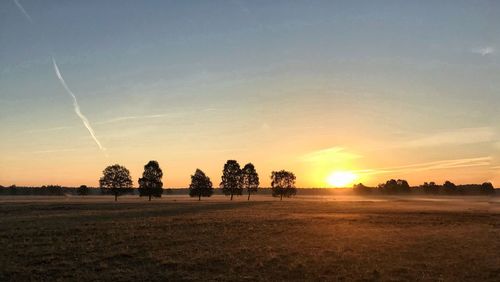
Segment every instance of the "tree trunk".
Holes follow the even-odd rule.
[[[250,198],[250,194],[251,194],[249,190],[248,192],[248,199],[247,199],[249,202]]]
[[[231,192],[231,197],[230,199],[232,202],[233,198],[233,192]]]
[[[282,201],[283,195],[283,193],[281,193],[280,196],[280,201]]]
[[[199,202],[201,199],[201,192],[199,195]]]
[[[151,201],[151,193],[149,196],[149,201]]]
[[[115,193],[115,203],[117,200],[117,193]]]

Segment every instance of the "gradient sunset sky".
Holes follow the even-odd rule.
[[[500,1],[115,1],[67,1],[5,0],[0,5],[0,185],[34,185],[55,184],[96,186],[106,165],[118,163],[130,169],[135,184],[148,160],[157,160],[164,171],[164,187],[186,187],[196,168],[202,169],[218,185],[223,165],[228,159],[254,163],[264,186],[268,186],[271,170],[286,169],[296,173],[298,187],[324,187],[329,174],[336,171],[353,171],[365,185],[375,185],[390,178],[405,178],[413,186],[427,181],[465,183],[493,182],[498,187],[500,182]],[[62,78],[77,99],[81,112],[87,119],[103,149],[99,147],[75,111],[73,99],[63,85]]]

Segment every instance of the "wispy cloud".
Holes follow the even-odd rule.
[[[121,116],[112,118],[105,120],[94,122],[94,124],[100,124],[98,125],[105,124],[123,122],[135,120],[161,119],[167,117],[172,118],[176,118],[185,116],[190,113],[201,112],[199,111],[208,112],[214,112],[223,111],[223,109],[213,108],[204,108],[206,109],[187,111],[189,110],[184,110],[181,112],[173,112],[163,113],[144,115],[135,115]]]
[[[486,46],[484,47],[480,47],[474,48],[470,51],[473,53],[478,54],[482,56],[485,56],[493,54],[496,52],[495,48],[491,46]]]
[[[168,117],[181,116],[181,113],[162,113],[164,114],[141,115],[136,115],[124,116],[116,117],[105,120],[93,122],[94,125],[112,124],[113,123],[125,122],[133,120],[137,120],[158,119]],[[60,126],[56,127],[41,129],[37,129],[25,131],[25,133],[36,133],[41,132],[60,131],[70,129],[75,127],[72,126]]]
[[[453,145],[473,144],[478,143],[490,142],[494,141],[496,134],[495,129],[491,127],[478,127],[476,128],[463,128],[450,131],[446,131],[432,134],[424,137],[418,138],[402,143],[400,147],[428,147],[432,146]]]
[[[80,109],[77,99],[75,95],[68,86],[65,81],[60,71],[56,61],[54,57],[52,57],[52,60],[55,72],[61,84],[69,95],[72,97],[74,110],[77,115],[81,120],[84,125],[87,129],[93,139],[98,146],[100,150],[104,152],[105,148],[102,146],[88,120],[83,114]]]
[[[151,119],[163,118],[164,117],[175,115],[176,114],[161,114],[145,115],[141,115],[125,116],[113,118],[106,120],[93,123],[95,124],[107,124],[112,123],[123,122],[132,120]]]
[[[21,12],[22,12],[29,22],[33,23],[33,21],[31,17],[26,11],[23,6],[22,6],[18,0],[14,0],[14,2]]]
[[[62,149],[44,150],[35,151],[29,152],[32,154],[47,154],[63,152],[70,152],[77,151],[77,149],[72,148],[70,149]]]
[[[59,131],[68,129],[73,128],[70,126],[58,126],[60,127],[56,127],[41,129],[37,129],[24,131],[24,133],[30,133],[28,134],[35,133],[44,132]]]
[[[449,169],[469,167],[487,166],[491,166],[492,156],[486,156],[484,157],[453,159],[411,164],[406,165],[389,167],[377,168],[361,170],[356,171],[356,173],[367,175],[383,174],[392,173],[404,173],[424,171],[442,169]]]

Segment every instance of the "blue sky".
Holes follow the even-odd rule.
[[[488,1],[301,1],[41,1],[17,0],[29,16],[25,16],[13,0],[0,2],[0,130],[4,133],[0,145],[0,184],[43,184],[47,182],[74,185],[84,182],[94,186],[105,164],[119,162],[129,167],[136,178],[148,159],[158,159],[166,169],[167,186],[185,186],[198,165],[217,180],[224,161],[233,158],[246,162],[253,161],[264,176],[274,169],[287,168],[296,171],[300,186],[321,186],[328,173],[338,170],[358,171],[361,180],[373,185],[389,177],[404,177],[414,182],[450,179],[459,182],[500,181],[499,169],[500,67],[500,3]],[[101,152],[73,109],[72,100],[56,76],[51,57],[55,59],[65,81],[76,96],[80,107],[107,152]],[[303,160],[317,153],[324,154],[313,164]],[[445,168],[434,169],[435,162],[447,162]],[[27,170],[34,172],[28,179],[22,173]],[[74,180],[67,174],[78,175]]]

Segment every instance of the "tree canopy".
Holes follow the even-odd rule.
[[[457,188],[455,184],[449,181],[445,181],[445,182],[442,187],[444,192],[444,193],[448,194],[452,194],[457,193]]]
[[[197,168],[194,174],[195,175],[191,175],[191,183],[189,187],[189,195],[192,197],[198,197],[199,200],[201,200],[201,197],[210,197],[213,193],[212,183],[209,177],[205,175],[205,174],[202,170],[198,169]]]
[[[247,190],[248,194],[248,201],[250,198],[251,193],[253,193],[257,192],[260,183],[258,174],[255,169],[254,165],[251,163],[249,163],[245,165],[241,171],[241,182],[242,188]]]
[[[89,193],[89,189],[86,185],[82,185],[78,188],[77,189],[77,194],[83,196],[88,195]]]
[[[239,163],[235,160],[228,160],[224,166],[222,174],[220,186],[222,190],[225,195],[230,195],[232,200],[234,195],[241,195],[243,190],[241,184],[241,171]]]
[[[423,183],[425,184],[421,185],[422,190],[423,188],[424,193],[431,194],[438,194],[440,189],[439,184],[438,186],[435,182],[431,181],[432,182],[425,182]]]
[[[481,188],[480,188],[481,193],[484,194],[490,195],[495,193],[495,190],[491,182],[485,182],[481,184]]]
[[[283,196],[288,197],[294,196],[296,193],[295,183],[296,177],[292,172],[283,170],[279,171],[273,171],[271,174],[271,179],[272,195],[276,197],[280,196],[280,200],[282,200]]]
[[[390,179],[384,184],[380,184],[379,186],[379,190],[380,188],[381,192],[389,194],[408,193],[410,192],[410,187],[407,181],[405,180],[400,179],[396,180],[394,179]]]
[[[162,181],[163,173],[157,161],[151,160],[144,166],[144,170],[143,175],[138,181],[139,185],[139,192],[140,196],[148,196],[150,202],[152,196],[157,197],[161,197],[163,190],[163,185]]]
[[[116,164],[106,167],[103,171],[103,175],[99,181],[101,189],[105,192],[111,192],[115,197],[115,201],[117,201],[117,197],[120,195],[131,191],[132,185],[132,181],[129,170],[123,166],[119,165],[120,164]]]

